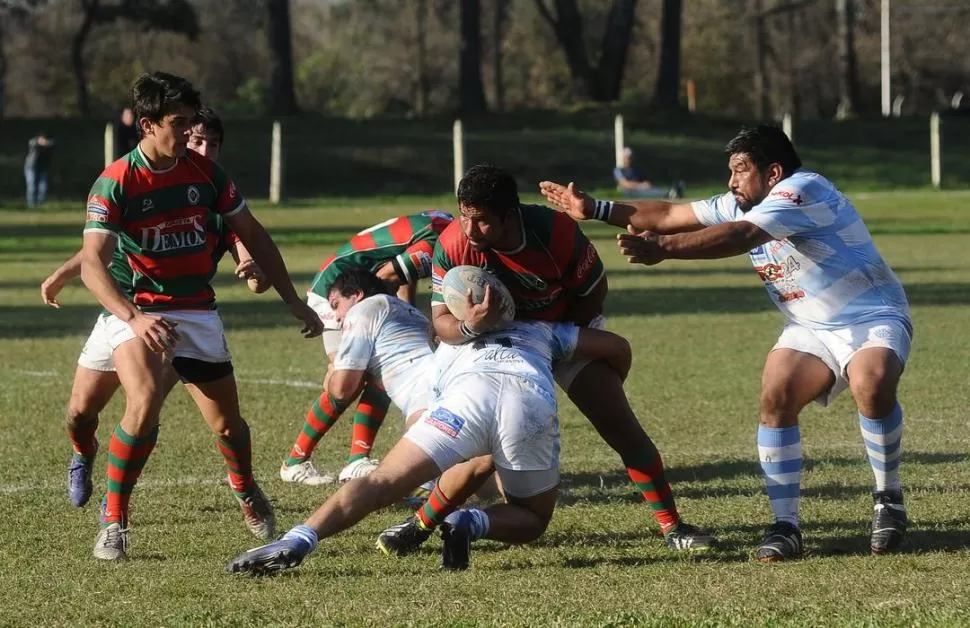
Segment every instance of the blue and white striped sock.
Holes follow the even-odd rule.
[[[776,521],[782,521],[798,526],[798,512],[802,459],[799,426],[775,428],[759,426],[757,436],[759,459],[765,478],[767,492],[771,507]]]
[[[859,423],[870,464],[875,475],[875,491],[899,491],[901,487],[899,476],[900,450],[902,431],[902,410],[898,402],[888,415],[880,419],[871,419],[859,413]]]

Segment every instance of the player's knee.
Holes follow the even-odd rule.
[[[210,420],[209,423],[210,430],[217,436],[229,440],[233,440],[249,437],[249,427],[247,423],[241,416],[231,417],[223,415]]]
[[[869,418],[880,418],[889,414],[893,409],[896,403],[896,387],[887,382],[874,379],[863,379],[849,384],[860,413]]]
[[[766,427],[786,427],[797,423],[797,416],[800,408],[796,407],[792,395],[782,386],[763,389],[760,399],[760,420],[762,425]]]
[[[85,404],[80,399],[76,404],[73,396],[66,414],[66,421],[69,426],[78,426],[87,424],[98,421],[100,409]]]

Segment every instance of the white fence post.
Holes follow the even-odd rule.
[[[941,188],[941,152],[940,129],[940,116],[938,112],[932,112],[930,120],[930,134],[931,180],[933,187],[937,189]]]
[[[283,160],[282,139],[281,123],[278,120],[273,122],[272,130],[271,149],[270,180],[269,200],[273,204],[280,204],[282,196]]]
[[[794,143],[793,128],[793,123],[791,113],[787,112],[783,116],[782,124],[783,126],[783,131],[791,142]]]
[[[625,147],[624,134],[624,124],[622,114],[616,114],[614,121],[615,153],[615,163],[616,167],[623,167],[623,152]]]
[[[461,119],[456,119],[453,124],[453,166],[454,186],[456,193],[460,181],[463,176],[465,171],[464,162],[464,150],[463,129]]]
[[[106,125],[104,133],[104,166],[106,167],[114,161],[114,129],[113,124],[109,122]]]

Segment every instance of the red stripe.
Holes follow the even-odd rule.
[[[354,236],[349,242],[351,248],[355,251],[366,251],[376,249],[376,243],[371,233],[367,233],[365,234],[359,234]]]
[[[407,217],[400,217],[389,225],[389,233],[394,244],[405,244],[409,242],[414,235],[414,231]]]

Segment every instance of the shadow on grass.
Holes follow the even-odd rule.
[[[754,313],[774,310],[773,306],[760,286],[747,287],[685,288],[660,287],[636,289],[619,289],[611,291],[605,308],[607,316],[700,314],[709,313]],[[98,309],[89,305],[75,305],[65,304],[58,310],[40,304],[22,306],[0,307],[0,338],[55,337],[70,334],[87,334],[94,323]],[[271,294],[262,299],[239,301],[219,301],[220,312],[228,329],[261,329],[281,327],[297,328],[281,302]],[[918,306],[970,305],[970,292],[965,284],[955,283],[911,284],[907,289],[912,304]]]

